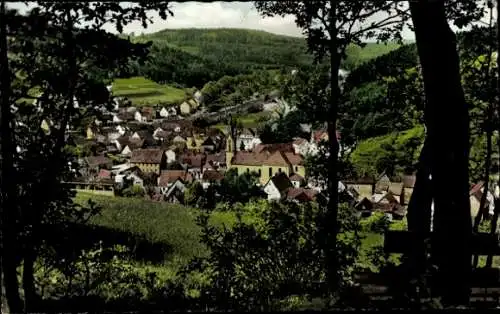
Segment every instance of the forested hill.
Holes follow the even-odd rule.
[[[285,67],[305,67],[310,65],[313,57],[307,53],[306,43],[304,38],[279,35],[257,30],[225,28],[207,29],[192,28],[190,29],[167,29],[155,33],[132,37],[137,41],[151,41],[155,44],[152,49],[151,60],[146,66],[138,67],[140,72],[135,74],[143,75],[155,81],[163,83],[176,83],[186,86],[201,86],[208,81],[216,80],[225,75],[231,76],[248,73],[260,69],[275,69]],[[350,69],[366,60],[382,55],[398,47],[398,45],[391,43],[387,45],[373,43],[369,43],[365,48],[353,47],[348,48],[348,57],[344,66]]]

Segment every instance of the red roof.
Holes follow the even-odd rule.
[[[98,177],[101,178],[111,178],[111,171],[105,169],[101,169],[98,174]]]
[[[164,151],[159,149],[138,149],[132,151],[132,155],[130,161],[132,163],[139,163],[156,164],[160,164],[164,155]]]
[[[190,173],[184,170],[163,170],[165,171],[161,171],[158,184],[159,187],[166,187],[171,183],[175,182],[178,178],[185,182],[191,182],[193,179]]]

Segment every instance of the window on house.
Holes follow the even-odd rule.
[[[258,169],[258,175],[261,176],[261,169]]]
[[[278,173],[281,173],[282,169],[280,168],[278,168]]]
[[[249,173],[250,171],[249,167],[248,169],[247,167],[246,172]]]
[[[272,172],[273,174],[272,168],[273,167],[269,167],[269,177],[272,177]]]
[[[297,173],[298,169],[298,166],[295,166],[295,170]]]

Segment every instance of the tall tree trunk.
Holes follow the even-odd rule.
[[[453,305],[468,304],[470,298],[471,250],[472,226],[468,193],[469,119],[467,106],[462,88],[455,34],[451,30],[447,22],[443,1],[422,0],[417,2],[411,1],[410,6],[420,60],[422,66],[426,99],[426,121],[431,152],[432,195],[434,202],[433,232],[432,255],[438,266],[438,277],[436,282],[440,283],[439,292],[442,296],[443,303]]]
[[[17,204],[15,200],[16,194],[16,190],[14,162],[14,146],[11,127],[12,117],[10,102],[10,91],[11,87],[10,72],[7,50],[6,4],[3,0],[0,4],[0,88],[1,97],[0,110],[1,170],[0,182],[2,215],[0,220],[2,221],[1,230],[2,239],[1,266],[2,292],[5,292],[5,296],[2,295],[2,308],[13,313],[17,313],[22,311],[22,304],[19,292],[19,286],[16,268],[17,265],[16,260],[17,255],[16,244],[16,208]]]
[[[430,233],[431,219],[431,208],[432,202],[430,172],[430,149],[427,139],[426,139],[420,155],[416,176],[416,180],[413,192],[408,205],[408,228],[415,237],[414,242],[417,246],[413,249],[413,253],[410,257],[414,267],[415,275],[418,276],[425,272],[427,256],[426,241]]]
[[[330,67],[331,101],[328,112],[328,136],[329,140],[328,173],[328,194],[329,198],[327,208],[326,220],[327,238],[327,269],[329,286],[334,292],[338,284],[337,272],[338,264],[336,240],[339,226],[337,221],[338,211],[338,185],[337,170],[338,152],[339,150],[336,133],[336,128],[338,111],[339,93],[339,72],[341,59],[338,50],[336,20],[337,0],[330,0],[330,26],[329,33],[331,45],[330,50]]]

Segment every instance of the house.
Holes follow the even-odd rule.
[[[107,139],[107,141],[111,143],[113,142],[122,136],[118,130],[115,129],[117,128],[103,128],[102,132],[106,135]]]
[[[136,112],[135,110],[134,116],[134,120],[138,121],[139,122],[146,122],[145,118],[144,120],[142,114],[138,109]]]
[[[404,176],[403,177],[403,197],[401,201],[402,206],[403,205],[408,205],[415,185],[416,177],[415,175],[406,175]]]
[[[153,135],[147,130],[141,130],[134,132],[130,139],[143,140],[144,140],[144,143],[146,146],[150,146],[155,144],[156,143],[154,137],[153,139]]]
[[[141,171],[145,173],[153,173],[160,174],[160,171],[165,168],[166,162],[166,158],[163,150],[159,149],[137,149],[132,151],[130,162],[133,166],[134,165],[138,166]]]
[[[145,147],[145,141],[141,139],[132,139],[130,138],[127,143],[123,149],[120,154],[124,156],[131,156],[133,150],[141,149]]]
[[[260,144],[255,147],[255,149],[249,152],[245,151],[239,151],[233,152],[233,141],[231,137],[228,137],[226,147],[226,161],[228,169],[236,168],[239,174],[254,172],[258,173],[260,179],[259,180],[262,185],[266,184],[275,174],[284,172],[287,177],[295,173],[299,174],[300,176],[305,177],[305,170],[303,156],[295,154],[292,144],[270,144],[266,145]]]
[[[315,201],[318,194],[318,192],[312,189],[301,188],[297,188],[293,187],[287,190],[285,198],[290,201],[300,202],[308,202]]]
[[[391,183],[391,180],[385,173],[380,176],[375,185],[375,193],[382,193],[388,190]]]
[[[86,164],[89,174],[98,174],[100,169],[111,169],[112,165],[112,160],[102,155],[98,155],[100,156],[90,156],[85,158],[84,160]]]
[[[180,106],[179,108],[182,115],[188,115],[192,113],[198,109],[199,105],[199,104],[196,100],[192,99],[191,99],[184,101]]]
[[[310,144],[306,139],[302,138],[295,138],[293,142],[293,147],[296,154],[299,154],[304,156],[310,153],[311,149]]]
[[[194,135],[186,138],[186,148],[190,150],[197,151],[201,151],[202,149],[202,144],[205,142],[205,138],[200,136]]]
[[[158,186],[160,189],[161,193],[165,195],[170,187],[177,181],[181,180],[184,184],[193,182],[193,178],[190,173],[184,170],[162,170],[158,179]]]
[[[479,214],[480,205],[484,192],[484,183],[485,182],[481,181],[474,185],[469,192],[469,196],[471,209],[471,215],[473,219]],[[494,194],[488,191],[485,202],[484,206],[487,211],[488,215],[492,216],[494,213]]]
[[[187,115],[191,114],[192,108],[188,101],[184,101],[180,106],[179,108],[182,115]]]
[[[352,181],[344,181],[345,185],[346,185],[347,189],[351,189],[355,191],[358,196],[358,200],[365,198],[365,197],[369,199],[374,194],[375,180],[370,177],[366,176],[359,179]]]
[[[142,122],[147,122],[156,119],[157,115],[157,113],[155,109],[151,107],[143,107],[141,111],[142,117]]]
[[[100,181],[112,180],[112,172],[110,170],[104,169],[100,169],[100,170],[97,176],[97,180]]]
[[[397,199],[400,204],[404,204],[404,187],[403,189],[404,183],[402,182],[391,182],[389,185],[388,191],[392,193],[393,196]]]
[[[188,170],[194,178],[199,179],[201,179],[201,177],[203,170],[203,165],[205,164],[206,156],[203,154],[193,154],[187,153],[189,154],[185,154],[181,155],[180,159],[180,163],[186,165],[188,168]]]
[[[159,130],[153,138],[153,139],[161,143],[163,143],[167,142],[170,137],[171,139],[171,134],[169,132],[165,131],[160,131]]]
[[[94,125],[90,125],[92,126],[88,126],[86,130],[86,138],[89,140],[95,139],[98,134],[98,128]]]
[[[221,170],[226,168],[226,154],[222,153],[217,153],[213,154],[207,154],[205,163],[203,167],[203,171],[208,170]]]
[[[166,159],[167,164],[169,164],[176,161],[176,153],[173,149],[169,149],[165,151]]]
[[[201,92],[202,91],[197,90],[194,94],[193,96],[195,101],[199,104],[202,104],[203,102],[203,96]]]
[[[117,125],[115,128],[118,133],[122,136],[124,136],[126,134],[127,130],[127,128],[121,125]]]
[[[290,178],[289,178],[295,188],[299,188],[305,181],[305,179],[301,176],[298,174],[295,173],[291,175]]]
[[[135,118],[135,114],[134,112],[126,111],[125,110],[122,112],[117,113],[119,114],[113,114],[113,118],[112,122],[115,123],[129,122],[134,120]]]
[[[164,198],[168,203],[183,204],[184,202],[184,194],[186,189],[186,185],[181,179],[177,179],[164,194]]]
[[[286,197],[288,189],[292,188],[293,186],[288,177],[284,172],[280,172],[271,177],[267,183],[264,186],[263,190],[267,195],[268,201],[278,201]]]
[[[211,152],[215,151],[216,145],[214,141],[211,137],[207,137],[201,144],[201,150],[204,152]]]
[[[152,136],[153,136],[154,139],[158,140],[158,136],[157,138],[158,133],[163,132],[165,132],[165,130],[160,127],[157,127],[153,132]]]
[[[204,189],[208,188],[211,184],[215,183],[219,183],[224,179],[224,175],[220,172],[215,170],[207,170],[203,172],[202,181],[202,185]]]
[[[237,135],[236,144],[236,150],[250,150],[254,149],[255,146],[261,143],[261,141],[257,134],[255,130],[248,128],[244,128],[241,133]]]
[[[170,116],[170,112],[169,111],[166,107],[162,107],[160,111],[159,112],[159,116],[163,118],[166,118]]]

